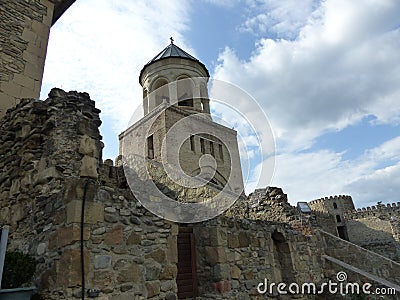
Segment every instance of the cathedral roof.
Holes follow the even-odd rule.
[[[207,69],[203,63],[202,63],[197,59],[196,58],[180,48],[173,43],[174,40],[171,38],[171,43],[165,48],[146,64],[144,66],[140,73],[139,80],[140,81],[143,72],[146,67],[157,61],[173,57],[186,59],[199,63],[206,71],[208,77],[209,73]]]

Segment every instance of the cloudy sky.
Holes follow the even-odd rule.
[[[141,103],[141,88],[138,82],[138,75],[144,64],[169,44],[169,37],[173,36],[176,44],[202,61],[208,68],[212,77],[233,83],[249,93],[261,106],[269,120],[276,142],[275,173],[271,183],[261,177],[259,186],[271,185],[282,187],[292,203],[338,194],[350,194],[358,208],[378,202],[400,202],[400,0],[208,0],[196,1],[78,0],[52,28],[49,43],[41,96],[44,100],[52,87],[88,92],[101,110],[103,140],[106,144],[103,158],[115,158],[118,153],[118,134],[124,129],[131,115]],[[258,120],[252,120],[260,129],[266,124],[257,124]]]

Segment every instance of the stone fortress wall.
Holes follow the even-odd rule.
[[[355,209],[352,200],[350,196],[339,195],[319,199],[309,202],[310,206],[313,210],[323,211],[329,213],[333,217],[336,222],[336,226],[341,226],[345,228],[347,234],[346,238],[353,243],[370,250],[385,256],[396,261],[400,261],[400,245],[399,241],[400,223],[400,203],[384,204],[378,204],[375,206]],[[338,222],[336,215],[339,215],[341,222]]]
[[[323,258],[333,253],[345,253],[341,240],[331,243],[306,221],[302,226],[310,230],[299,230],[295,210],[288,205],[287,199],[280,188],[257,191],[260,202],[269,203],[269,208],[264,207],[267,218],[258,213],[254,195],[247,199],[241,199],[224,215],[205,222],[186,225],[169,222],[149,212],[133,195],[127,184],[122,167],[113,165],[111,160],[102,161],[101,155],[102,143],[98,128],[100,124],[99,114],[88,94],[53,89],[45,101],[24,99],[0,121],[0,129],[2,141],[0,164],[4,170],[0,182],[0,221],[10,226],[9,250],[15,249],[32,254],[38,261],[35,282],[43,299],[80,299],[82,275],[81,260],[83,256],[85,291],[98,291],[100,300],[143,299],[178,299],[181,266],[180,241],[182,228],[193,228],[194,264],[199,299],[260,299],[255,287],[266,278],[274,282],[287,281],[323,283],[343,268]],[[376,255],[376,275],[392,281],[399,277],[397,265],[381,264],[381,258]],[[350,279],[372,281],[349,271]],[[360,260],[367,255],[363,250],[357,256]],[[84,210],[82,226],[82,203]],[[183,195],[177,186],[178,195]]]

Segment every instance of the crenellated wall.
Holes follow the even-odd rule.
[[[360,208],[356,209],[358,210],[346,211],[345,215],[347,219],[356,219],[373,216],[380,217],[388,218],[400,216],[400,202],[396,202],[398,203],[384,204],[379,204],[375,206],[371,206]]]
[[[317,199],[309,202],[309,205],[312,210],[329,213],[334,214],[339,212],[342,214],[347,211],[352,210],[354,210],[354,204],[351,196],[347,195],[334,195],[336,196],[331,196]]]

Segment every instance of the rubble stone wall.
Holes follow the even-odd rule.
[[[263,221],[219,217],[212,220],[194,225],[194,232],[196,237],[197,259],[200,295],[206,299],[217,297],[217,299],[249,299],[249,297],[262,297],[257,290],[257,285],[266,280],[277,283],[284,282],[320,282],[324,277],[320,259],[322,248],[318,247],[315,237],[303,235],[293,230],[289,225]]]

